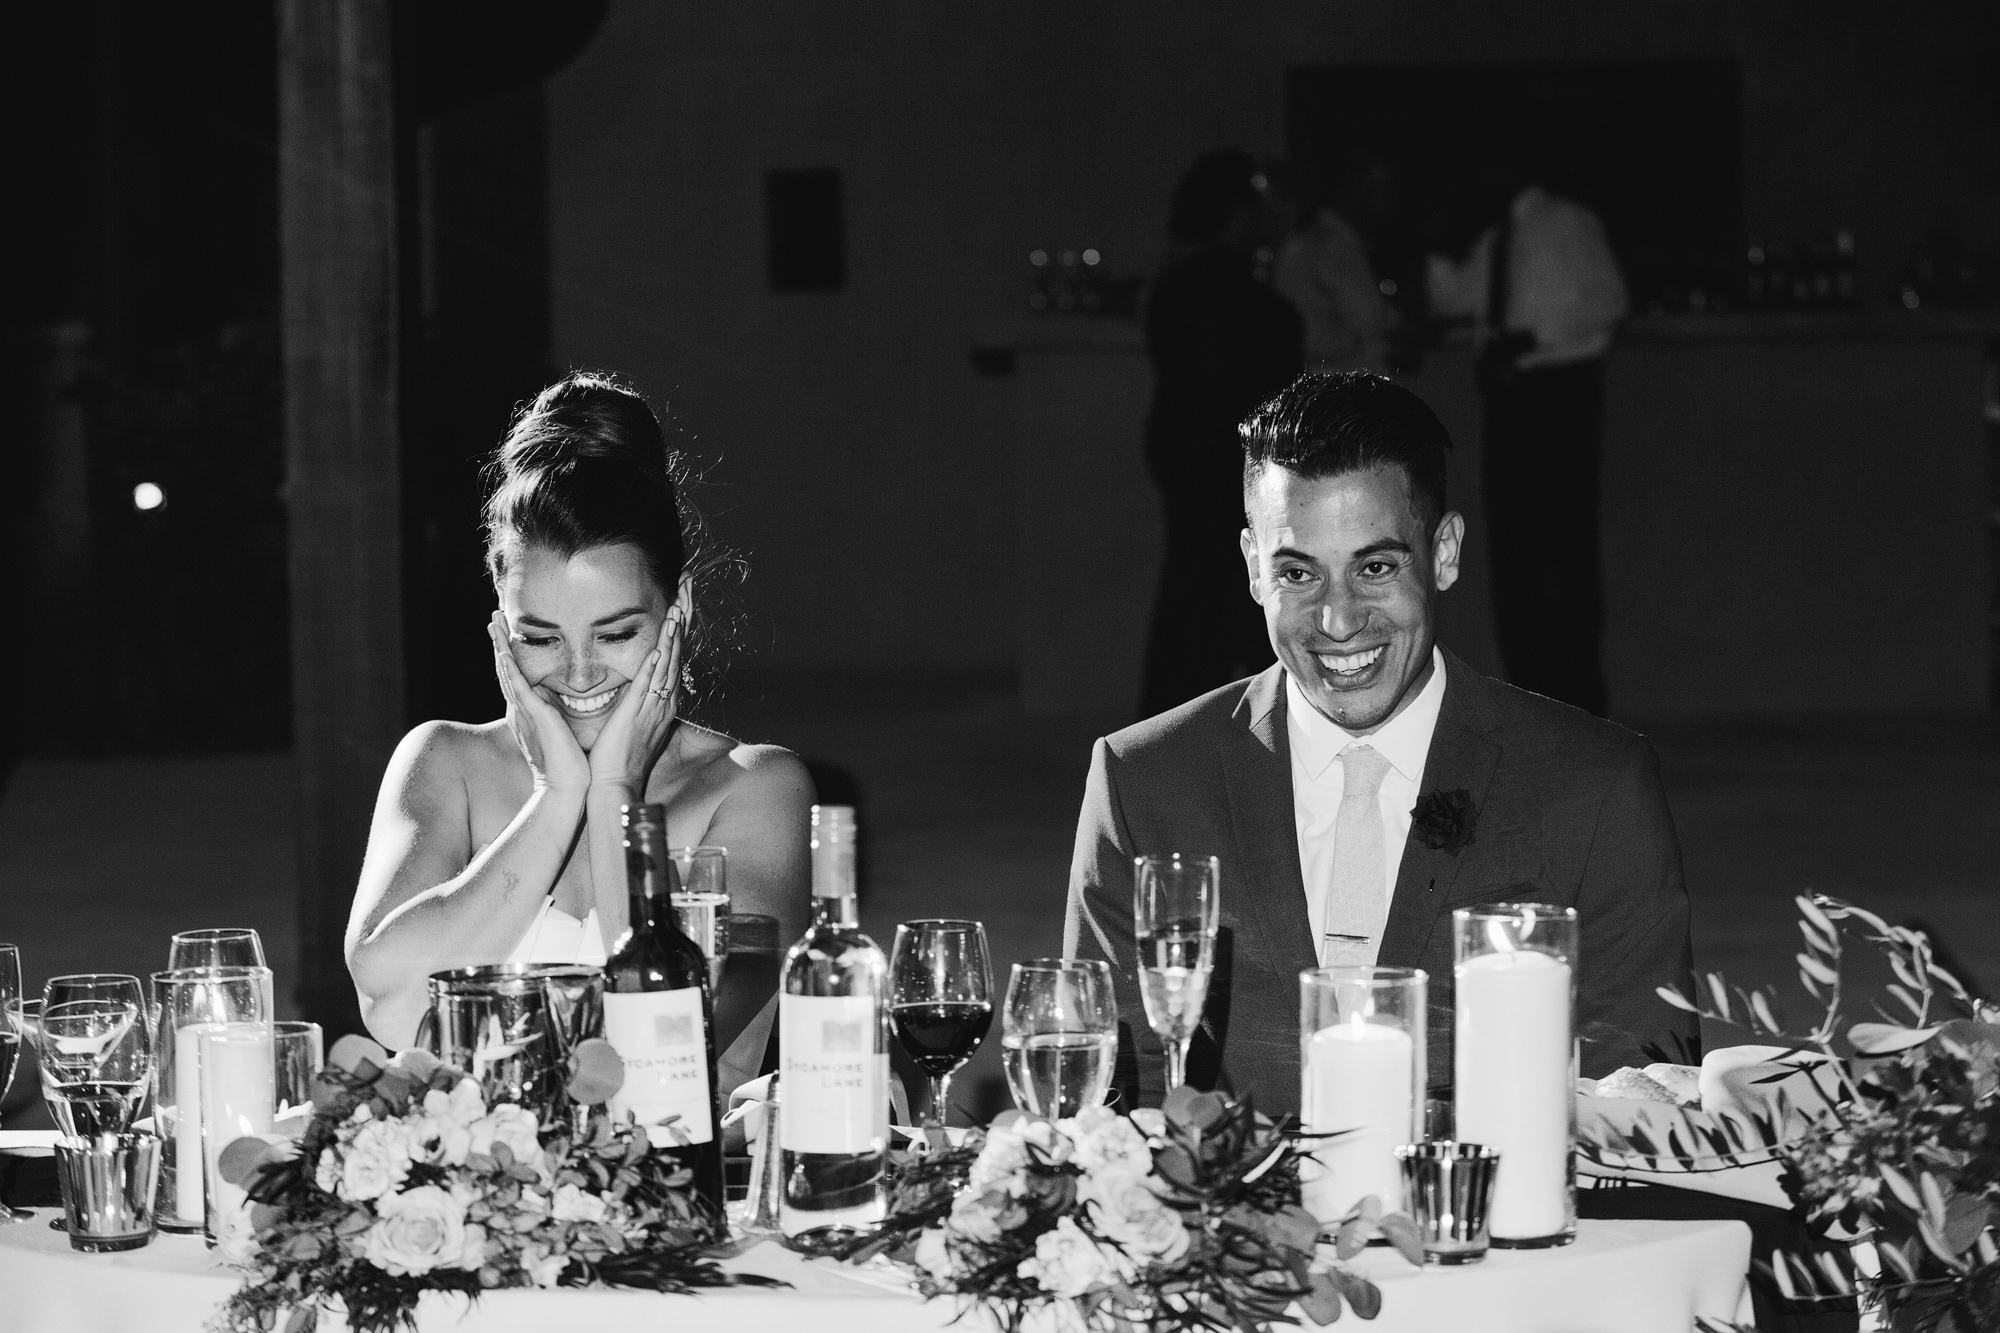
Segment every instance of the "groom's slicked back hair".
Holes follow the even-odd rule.
[[[1434,531],[1447,508],[1446,479],[1450,436],[1437,416],[1421,398],[1385,377],[1364,370],[1332,373],[1307,373],[1253,411],[1238,428],[1244,454],[1244,483],[1247,490],[1266,467],[1277,466],[1304,478],[1325,478],[1393,465],[1405,471],[1417,517],[1427,533]]]

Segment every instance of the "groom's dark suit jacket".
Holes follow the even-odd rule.
[[[1689,915],[1678,846],[1652,748],[1642,737],[1576,709],[1479,675],[1447,652],[1446,689],[1423,775],[1421,793],[1467,791],[1478,812],[1471,841],[1453,853],[1425,845],[1414,831],[1405,846],[1377,962],[1422,968],[1429,974],[1429,1067],[1434,1089],[1451,1083],[1452,908],[1503,901],[1538,901],[1576,908],[1580,919],[1578,1010],[1582,1072],[1589,1077],[1649,1062],[1644,1043],[1699,1042],[1695,1019],[1658,999],[1655,987],[1691,984]],[[1189,1083],[1253,1094],[1257,1107],[1275,1116],[1299,1109],[1299,971],[1316,966],[1294,821],[1283,667],[1277,666],[1096,742],[1075,848],[1065,935],[1065,954],[1111,962],[1121,1011],[1120,1088],[1155,1106],[1164,1090],[1163,1052],[1145,1020],[1137,983],[1132,890],[1134,856],[1175,851],[1218,855],[1222,862],[1221,934],[1204,1020],[1189,1057]]]

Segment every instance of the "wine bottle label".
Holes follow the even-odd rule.
[[[816,997],[785,994],[780,997],[780,1030],[783,1076],[780,1103],[780,1144],[787,1152],[853,1154],[881,1151],[888,1141],[888,1056],[878,1049],[878,1003],[870,997]]]
[[[604,995],[604,1036],[624,1060],[624,1083],[608,1105],[615,1115],[630,1111],[656,1146],[672,1146],[675,1142],[706,1143],[713,1138],[713,1114],[701,990],[693,987],[663,991]],[[655,1129],[672,1118],[671,1129]]]

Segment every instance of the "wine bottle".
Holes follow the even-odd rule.
[[[783,1174],[780,1225],[787,1237],[832,1228],[864,1228],[880,1222],[886,1214],[886,1156],[888,1147],[889,1051],[888,966],[883,952],[858,927],[855,879],[855,820],[850,807],[814,806],[812,816],[811,862],[814,922],[786,956],[779,1015],[783,1095],[779,1111],[780,1168]]]
[[[722,1142],[716,1094],[717,1080],[709,965],[701,949],[681,930],[671,897],[678,878],[668,852],[663,806],[651,804],[623,806],[630,923],[605,964],[604,1034],[625,1062],[624,1083],[609,1104],[614,1116],[629,1114],[646,1129],[654,1150],[675,1159],[692,1171],[693,1187],[721,1216],[724,1204]]]

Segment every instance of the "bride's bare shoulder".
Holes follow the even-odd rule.
[[[503,719],[488,723],[474,724],[439,719],[417,725],[403,739],[389,765],[390,776],[403,784],[425,787],[435,784],[473,783],[507,773],[511,762],[519,764],[519,753]]]
[[[779,745],[745,743],[718,731],[689,723],[683,730],[693,766],[700,771],[704,785],[710,785],[721,794],[738,795],[752,791],[773,793],[800,790],[811,793],[811,780],[804,764],[795,753]]]

